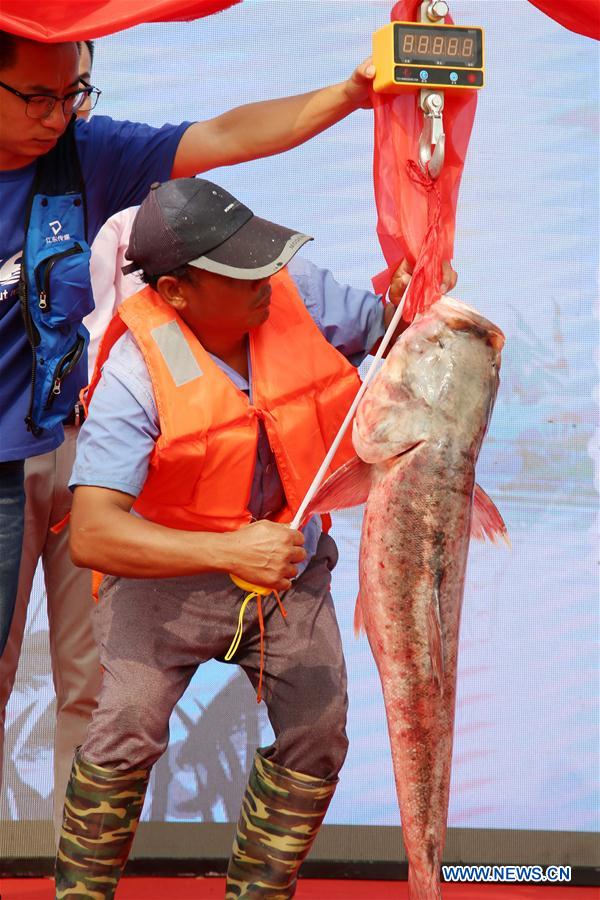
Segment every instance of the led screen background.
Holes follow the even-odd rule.
[[[461,639],[455,745],[449,824],[454,827],[590,832],[598,828],[597,606],[597,467],[598,306],[596,282],[598,223],[598,45],[557,25],[524,1],[502,2],[453,2],[451,11],[457,24],[485,27],[487,67],[459,201],[454,264],[461,278],[454,294],[499,324],[506,334],[501,386],[490,430],[478,464],[477,478],[500,508],[509,529],[513,550],[473,544],[469,558]],[[97,113],[157,124],[209,117],[241,102],[298,92],[343,79],[370,50],[370,33],[389,19],[389,2],[246,1],[240,6],[201,22],[141,27],[98,41],[93,82],[104,90]],[[384,264],[376,240],[372,177],[372,115],[363,110],[306,145],[283,156],[212,172],[210,176],[262,215],[316,237],[303,252],[343,282],[365,287]],[[253,747],[270,739],[266,714],[235,667],[213,663],[201,668],[172,718],[170,748],[156,768],[143,817],[159,821],[235,821]],[[326,822],[353,825],[395,825],[399,823],[380,686],[365,637],[355,641],[352,630],[361,510],[336,516],[334,530],[342,558],[334,574],[333,591],[347,658],[350,699],[350,752]],[[19,676],[7,713],[6,772],[0,819],[51,819],[52,696],[42,581],[37,577]]]

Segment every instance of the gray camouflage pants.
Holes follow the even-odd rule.
[[[156,580],[142,580],[107,577],[103,580],[94,625],[104,671],[101,693],[81,753],[86,761],[111,769],[124,770],[151,766],[167,748],[169,716],[200,664],[213,658],[222,661],[234,635],[243,594],[225,574],[208,574]],[[335,780],[348,750],[345,728],[347,706],[346,673],[338,627],[330,593],[330,573],[338,559],[334,541],[323,534],[311,563],[285,595],[287,618],[283,619],[273,596],[262,603],[265,621],[265,669],[262,689],[276,740],[262,755],[281,766],[322,779]],[[260,643],[256,602],[247,605],[242,641],[233,661],[241,666],[256,690],[259,676]]]

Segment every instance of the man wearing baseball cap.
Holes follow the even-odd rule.
[[[127,255],[130,271],[140,270],[147,287],[122,303],[105,336],[88,393],[89,415],[81,430],[71,485],[75,490],[71,524],[71,549],[75,563],[105,572],[94,619],[104,672],[99,704],[72,768],[57,862],[57,896],[112,896],[131,847],[152,766],[168,746],[168,718],[200,663],[213,658],[226,662],[244,593],[228,575],[284,593],[285,611],[274,595],[249,606],[235,659],[266,702],[276,741],[257,752],[246,791],[228,871],[226,898],[294,896],[298,870],[316,835],[333,794],[346,753],[346,673],[329,585],[338,550],[317,516],[298,531],[288,528],[361,383],[355,368],[377,344],[403,291],[399,275],[386,306],[373,294],[338,285],[329,273],[294,255],[310,237],[260,218],[221,187],[201,179],[180,179],[153,186],[134,220]],[[355,456],[348,435],[339,448],[333,469]]]

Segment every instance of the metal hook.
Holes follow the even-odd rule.
[[[421,90],[420,106],[424,114],[423,128],[419,141],[419,163],[424,172],[428,172],[432,179],[436,179],[439,175],[443,166],[445,151],[445,136],[443,128],[443,118],[444,98],[441,92]]]

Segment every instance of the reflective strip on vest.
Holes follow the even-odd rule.
[[[159,350],[176,386],[179,387],[192,381],[202,376],[203,372],[194,356],[186,339],[177,321],[170,321],[151,330],[151,335]]]

